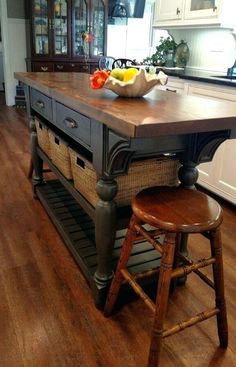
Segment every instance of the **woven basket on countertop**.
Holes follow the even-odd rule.
[[[48,130],[49,139],[50,145],[51,159],[53,163],[67,179],[72,179],[72,175],[70,159],[68,144],[67,142],[66,142],[59,136],[50,130]]]
[[[39,146],[50,159],[51,157],[51,152],[50,147],[49,136],[48,132],[49,130],[47,126],[42,122],[39,119],[35,118],[35,123],[36,127],[38,144]]]
[[[164,157],[159,158],[155,158],[131,162],[129,169],[128,174],[122,176],[118,176],[116,179],[118,186],[118,191],[115,200],[118,206],[122,206],[129,205],[133,197],[140,191],[145,188],[152,186],[159,186],[163,185],[172,186],[178,185],[178,171],[180,164],[178,160]],[[94,207],[98,200],[98,196],[96,192],[96,188],[97,176],[92,164],[74,150],[69,148],[72,172],[75,187]]]

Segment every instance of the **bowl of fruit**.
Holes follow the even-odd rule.
[[[143,69],[139,69],[133,67],[125,69],[116,68],[108,72],[104,70],[95,72],[91,80],[91,84],[92,88],[97,89],[103,87],[112,91],[118,95],[122,97],[141,97],[149,93],[154,86],[159,84],[164,86],[167,82],[167,75],[161,71],[158,74],[154,73],[149,73]]]

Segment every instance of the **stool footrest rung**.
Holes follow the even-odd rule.
[[[214,309],[209,309],[196,315],[189,319],[179,323],[168,329],[163,332],[163,337],[167,337],[174,334],[179,332],[189,327],[205,320],[218,314],[221,311],[217,308],[212,308]]]
[[[173,270],[172,273],[171,277],[173,278],[187,275],[194,271],[198,270],[197,269],[205,267],[213,264],[214,262],[215,264],[215,258],[209,258],[207,259],[202,259],[195,262],[188,260],[188,264],[187,266],[185,265],[179,267]]]
[[[205,259],[199,260],[196,264],[200,263],[202,261],[207,262],[211,260],[213,261],[208,263],[207,264],[196,268],[192,270],[195,274],[199,276],[205,283],[213,289],[215,289],[214,283],[213,283],[211,279],[206,276],[205,274],[198,270],[199,268],[213,264],[217,260],[214,258],[208,258],[210,259]],[[179,253],[178,252],[178,257],[184,261],[187,264],[191,266],[195,263],[194,262],[186,257]],[[182,275],[189,274],[187,273],[183,273],[185,274],[177,275],[172,275],[172,277],[178,277]],[[173,274],[175,271],[174,269]],[[175,269],[178,270],[178,269],[179,268]]]
[[[151,229],[153,230],[148,230],[148,234],[153,237],[153,238],[157,236],[164,235],[164,231],[162,230],[153,229],[155,230]],[[138,240],[139,241],[143,240],[143,236],[142,235],[138,236],[138,234],[135,239],[135,244]],[[146,228],[145,231],[147,231]]]
[[[148,231],[144,229],[141,225],[136,224],[134,227],[135,227],[136,231],[142,235],[153,247],[155,249],[161,253],[162,255],[163,251],[162,244],[156,239],[155,239],[150,235]],[[160,231],[160,234],[164,233],[163,232]]]
[[[134,291],[144,302],[151,310],[154,314],[155,312],[155,305],[153,302],[147,295],[135,280],[133,276],[125,269],[121,269],[120,271],[125,279],[130,285]]]
[[[160,271],[160,267],[157,267],[159,268],[152,269],[137,273],[138,274],[133,274],[132,276],[135,281],[138,280],[148,277],[150,277],[159,273]],[[124,283],[128,282],[125,279]]]

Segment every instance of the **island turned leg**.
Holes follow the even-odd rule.
[[[37,153],[37,148],[38,144],[37,137],[35,122],[32,118],[30,121],[30,131],[31,151],[31,157],[34,171],[32,180],[33,190],[34,194],[36,194],[36,189],[35,191],[36,186],[42,183],[43,181],[43,162],[42,160]]]
[[[116,229],[116,204],[113,200],[117,192],[117,184],[115,180],[111,179],[105,179],[101,178],[97,183],[96,191],[99,197],[100,198],[96,206],[95,219],[95,236],[97,252],[97,269],[94,275],[95,284],[93,286],[93,290],[95,302],[98,308],[103,308],[108,287],[113,276],[113,271],[111,265],[111,260],[115,241]]]
[[[198,177],[198,169],[196,168],[196,164],[193,162],[188,161],[184,161],[183,160],[182,165],[179,170],[178,176],[182,186],[183,186],[190,189],[195,189],[195,185],[197,181]]]

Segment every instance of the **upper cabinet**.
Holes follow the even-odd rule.
[[[48,0],[34,0],[32,10],[32,30],[33,38],[32,36],[33,54],[35,56],[39,56],[43,57],[48,56],[52,57],[57,55],[64,56],[69,56],[69,19],[68,15],[69,9],[68,2],[65,0],[55,0],[53,3]]]
[[[91,72],[97,67],[98,59],[106,53],[106,30],[107,8],[107,1],[99,0],[31,0],[31,38],[32,42],[31,69],[34,71],[84,71]],[[82,62],[86,67],[81,68]],[[92,70],[89,65],[93,65]]]
[[[190,0],[186,0],[185,3],[184,15],[185,19],[201,19],[210,18],[210,19],[214,18],[218,18],[220,13],[220,7],[221,5],[219,0]]]
[[[228,0],[156,0],[153,26],[160,28],[175,28],[211,26],[217,26],[229,28],[234,28],[236,25],[236,19],[234,15],[236,11],[236,1]]]
[[[183,0],[158,0],[160,1],[156,1],[155,12],[156,10],[155,17],[155,23],[157,20],[166,21],[178,21],[182,19],[183,4]]]
[[[72,10],[72,52],[74,57],[80,57],[86,55],[89,57],[99,57],[105,55],[105,26],[106,22],[105,13],[105,6],[103,1],[99,0],[94,0],[90,2],[82,0],[74,0]]]

